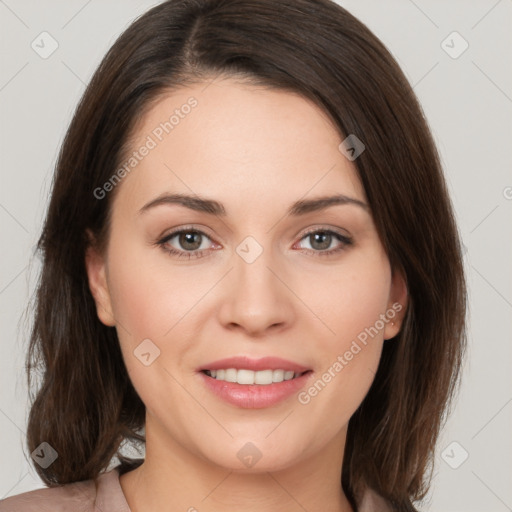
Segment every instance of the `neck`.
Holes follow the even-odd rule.
[[[174,440],[163,439],[156,424],[146,421],[146,455],[144,463],[136,469],[121,476],[120,483],[132,512],[153,512],[165,510],[196,512],[238,512],[242,507],[245,512],[287,512],[291,510],[322,510],[328,512],[354,512],[341,487],[341,471],[346,431],[341,432],[317,454],[307,459],[299,460],[285,469],[274,471],[236,470],[220,467],[186,449]]]

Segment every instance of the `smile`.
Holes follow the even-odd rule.
[[[301,376],[305,372],[295,372],[290,370],[278,369],[269,369],[257,371],[247,369],[243,369],[227,368],[229,369],[207,370],[204,371],[205,374],[219,381],[223,381],[233,383],[237,383],[243,385],[270,385],[273,383],[278,383],[291,380]]]
[[[298,363],[280,358],[274,357],[264,357],[257,360],[247,356],[238,356],[210,362],[196,369],[203,384],[216,398],[220,398],[223,402],[243,409],[255,409],[271,407],[285,401],[305,387],[314,373],[311,369]]]

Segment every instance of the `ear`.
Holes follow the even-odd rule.
[[[114,326],[115,322],[112,307],[110,294],[106,276],[106,266],[105,257],[99,251],[90,232],[87,232],[90,241],[85,254],[85,263],[89,286],[91,292],[95,301],[98,318],[105,326]]]
[[[390,320],[386,323],[384,331],[384,339],[387,340],[396,336],[400,331],[407,310],[408,300],[408,292],[406,280],[403,271],[398,269],[392,269],[392,278],[389,298],[388,307],[385,315]]]

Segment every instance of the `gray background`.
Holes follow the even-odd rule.
[[[392,52],[404,70],[420,99],[440,150],[465,247],[465,260],[470,290],[469,352],[459,399],[440,440],[432,489],[422,511],[497,512],[512,510],[512,405],[511,366],[512,346],[510,342],[512,302],[510,221],[512,214],[511,134],[512,130],[512,76],[510,67],[512,48],[512,0],[433,1],[421,0],[344,0],[339,2],[370,27]],[[158,2],[145,1],[53,0],[0,0],[1,67],[0,84],[0,151],[1,167],[0,200],[1,259],[0,272],[0,498],[43,486],[24,454],[24,432],[28,411],[24,364],[27,336],[27,321],[23,317],[39,267],[38,258],[32,258],[34,245],[39,233],[58,150],[74,109],[97,64],[122,30],[137,16]],[[59,43],[56,51],[45,60],[32,49],[31,43],[42,45],[39,35],[45,30]],[[470,46],[459,56],[465,42],[451,33],[456,30]],[[50,39],[45,39],[44,48],[50,48]]]

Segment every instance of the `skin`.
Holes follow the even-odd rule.
[[[101,322],[116,326],[125,363],[134,386],[146,406],[146,459],[140,467],[120,477],[121,487],[133,512],[171,510],[228,511],[280,511],[319,510],[348,512],[352,510],[341,488],[340,477],[348,422],[368,391],[379,363],[383,343],[398,333],[408,297],[403,277],[391,269],[368,209],[353,204],[337,205],[299,216],[286,215],[289,206],[297,200],[342,194],[367,203],[353,164],[337,149],[343,138],[320,108],[297,94],[260,87],[226,77],[207,85],[202,83],[173,91],[151,108],[138,125],[133,148],[138,148],[161,122],[193,96],[199,103],[117,186],[113,203],[111,230],[107,248],[103,254],[91,247],[86,257],[89,282]],[[208,362],[237,355],[275,356],[294,361],[312,369],[308,387],[348,350],[354,339],[397,302],[405,307],[322,390],[304,406],[295,395],[270,408],[242,409],[224,402],[205,387],[196,369]],[[177,227],[192,227],[205,233],[200,246],[204,257],[187,259],[170,255],[157,241]],[[193,194],[223,203],[227,214],[223,217],[168,204],[140,211],[146,204],[165,193]],[[329,255],[305,233],[308,229],[336,231],[354,240],[349,246],[333,237],[328,249],[342,249]],[[236,253],[236,247],[250,235],[264,248],[262,254],[250,265]],[[135,348],[147,338],[160,348],[160,356],[147,367],[133,354]],[[249,469],[238,459],[237,452],[249,441],[261,452],[261,459]],[[177,236],[166,244],[186,253]]]

